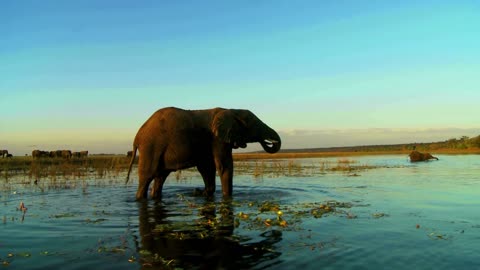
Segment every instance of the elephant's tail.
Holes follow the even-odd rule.
[[[137,145],[133,145],[133,149],[128,171],[125,184],[127,184],[129,180],[130,173],[132,168],[132,166],[136,157],[137,147],[138,149]]]

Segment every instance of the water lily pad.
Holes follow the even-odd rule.
[[[375,218],[377,218],[388,217],[389,215],[384,213],[378,212],[379,213],[374,213],[371,215]]]
[[[143,256],[148,256],[152,255],[151,251],[143,249],[139,251],[139,254]]]
[[[259,211],[262,212],[270,212],[270,211],[274,212],[278,212],[280,209],[280,207],[278,203],[277,202],[265,201],[259,207]]]
[[[106,221],[108,219],[100,218],[98,219],[93,220],[89,219],[87,219],[86,218],[85,223],[96,224]]]
[[[62,214],[51,215],[50,218],[65,218],[74,217],[76,216],[72,213],[60,213]]]
[[[24,258],[28,258],[31,257],[31,254],[27,252],[20,252],[22,253],[18,253],[17,255]]]
[[[429,237],[430,238],[434,240],[447,240],[450,238],[447,235],[438,233],[437,232],[433,232],[428,235]]]

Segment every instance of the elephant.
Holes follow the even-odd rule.
[[[138,171],[139,183],[136,195],[137,200],[147,198],[148,188],[151,182],[156,180],[151,190],[151,197],[156,198],[160,197],[165,180],[171,172],[196,166],[202,177],[205,185],[204,195],[212,196],[216,189],[215,184],[216,170],[220,176],[223,196],[228,197],[232,195],[233,166],[232,149],[245,148],[248,143],[259,142],[265,151],[269,153],[275,153],[279,151],[281,146],[281,138],[275,131],[264,123],[254,114],[250,110],[217,108],[198,110],[186,110],[174,107],[166,107],[158,110],[141,126],[136,135],[133,144],[133,152],[126,180],[127,183],[138,148],[139,154]]]
[[[0,154],[2,157],[3,158],[7,156],[8,156],[9,152],[8,154],[8,150],[0,150]]]
[[[71,157],[76,158],[86,158],[88,155],[88,151],[81,151],[79,152],[71,152]],[[65,156],[68,156],[68,153],[66,153]],[[70,151],[68,150],[62,150],[65,151]]]
[[[439,160],[438,158],[433,156],[429,153],[423,153],[416,151],[412,151],[409,155],[410,161],[412,162],[427,161],[431,159],[434,159]]]
[[[127,151],[127,157],[131,157],[133,155],[133,151],[129,150],[131,151]]]
[[[57,150],[57,157],[58,155],[58,151],[60,151],[60,157],[64,158],[65,159],[69,159],[72,157],[72,153],[71,150]]]
[[[48,154],[49,157],[54,158],[61,158],[68,159],[72,157],[72,153],[71,150],[57,150],[53,151],[50,151]]]
[[[6,156],[6,158],[11,158],[14,156],[10,153],[9,152]]]
[[[51,152],[39,150],[33,150],[32,153],[32,158],[37,159],[35,158],[49,157],[51,156]]]

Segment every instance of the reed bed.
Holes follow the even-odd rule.
[[[93,176],[97,178],[104,178],[108,176],[119,176],[127,171],[131,159],[124,156],[92,156],[85,158],[66,159],[58,158],[47,158],[33,159],[30,157],[18,157],[0,160],[0,174],[1,178],[7,179],[13,176],[21,175],[25,175],[32,179],[37,180],[43,178],[49,178],[53,179],[60,178],[70,179],[81,178],[88,176]]]
[[[310,176],[319,175],[336,172],[346,173],[347,174],[370,169],[378,168],[379,167],[365,164],[360,164],[356,160],[344,158],[340,158],[336,160],[327,159],[308,163],[310,162],[304,160],[300,161],[295,159],[279,160],[274,159],[270,160],[263,159],[255,160],[240,160],[235,161],[235,174],[243,174],[252,175],[255,177],[260,177],[267,176],[271,177],[290,176]]]
[[[77,180],[92,179],[100,180],[105,179],[123,179],[127,172],[130,161],[130,157],[120,156],[105,156],[93,156],[68,160],[64,159],[34,159],[27,157],[17,157],[10,159],[4,159],[0,160],[0,179],[5,179],[8,183],[8,179],[12,177],[23,177],[25,183],[35,182],[41,179],[49,179],[53,187],[58,186],[67,187]],[[314,158],[310,161],[304,159],[300,160],[295,158],[281,159],[267,159],[235,158],[234,163],[235,175],[251,175],[256,178],[264,177],[273,177],[290,176],[295,177],[320,175],[330,173],[340,173],[351,174],[363,170],[373,169],[378,167],[364,164],[359,164],[356,160],[345,157],[340,157],[335,160],[331,158],[318,160]],[[187,178],[198,173],[194,167],[186,170],[176,172],[173,176],[177,181]]]

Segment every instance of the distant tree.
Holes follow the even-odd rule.
[[[456,148],[457,139],[455,138],[450,138],[452,139],[448,139],[446,142],[447,144],[447,148],[454,148],[452,149]]]
[[[480,148],[480,135],[475,137],[474,137],[468,140],[468,145],[471,146],[469,147]]]

